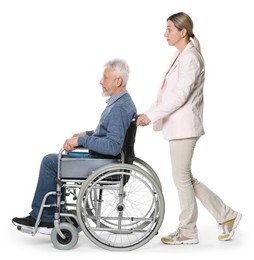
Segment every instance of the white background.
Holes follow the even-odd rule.
[[[200,259],[209,256],[218,258],[237,259],[247,252],[252,256],[251,245],[253,238],[253,187],[251,179],[253,175],[253,100],[252,96],[253,80],[253,23],[250,0],[215,0],[211,1],[195,0],[141,0],[131,1],[115,0],[71,1],[59,0],[27,1],[0,0],[0,51],[1,175],[2,207],[0,216],[2,228],[1,255],[7,254],[9,258],[17,255],[23,259],[53,259],[63,257],[100,257],[113,259],[121,257],[144,256],[163,256],[178,259],[189,257]],[[128,89],[136,104],[139,113],[144,112],[155,98],[165,70],[175,50],[175,47],[169,47],[163,35],[167,16],[180,11],[188,12],[194,22],[194,32],[200,42],[206,65],[205,102],[204,119],[206,134],[198,143],[193,161],[193,174],[219,195],[229,205],[244,214],[233,240],[226,243],[217,241],[217,224],[211,215],[199,203],[199,216],[198,223],[200,244],[193,246],[168,246],[161,244],[160,237],[174,231],[177,227],[179,210],[177,193],[171,177],[168,142],[163,139],[161,133],[154,133],[151,126],[138,129],[136,145],[136,155],[149,163],[157,172],[161,180],[166,203],[166,213],[159,235],[142,248],[131,252],[111,252],[101,249],[94,245],[81,233],[77,246],[69,251],[60,251],[54,248],[50,241],[50,237],[38,234],[34,237],[17,231],[10,221],[14,216],[23,217],[28,215],[37,179],[41,159],[45,154],[59,151],[65,139],[76,132],[95,128],[106,100],[101,95],[100,81],[104,62],[113,58],[123,58],[129,63],[131,71]]]

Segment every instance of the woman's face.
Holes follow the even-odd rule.
[[[166,37],[167,41],[170,46],[174,46],[178,44],[177,43],[182,39],[182,30],[180,31],[176,28],[173,22],[169,20],[170,21],[167,21],[166,27],[166,31],[164,35]]]

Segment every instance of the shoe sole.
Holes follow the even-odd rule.
[[[162,243],[169,245],[189,245],[198,244],[199,242],[199,240],[197,239],[187,239],[189,240],[178,241],[170,242],[162,241]]]
[[[237,227],[242,217],[242,214],[241,213],[237,213],[237,216],[234,222],[234,224],[232,228],[232,230],[229,235],[230,236],[224,239],[218,239],[221,241],[226,241],[231,240],[234,235],[235,231],[235,230]]]
[[[40,234],[51,235],[51,233],[53,229],[53,228],[38,227],[38,230],[37,230]]]
[[[32,226],[28,226],[20,224],[17,223],[13,221],[13,223],[17,228],[20,231],[27,230],[25,231],[26,233],[30,231],[32,233],[33,233],[34,227]],[[37,232],[42,233],[40,234],[50,235],[53,229],[54,228],[38,227],[37,230]]]

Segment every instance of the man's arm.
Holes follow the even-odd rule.
[[[78,146],[78,137],[83,136],[89,136],[93,134],[95,132],[93,131],[84,131],[86,132],[81,132],[73,134],[72,138],[66,139],[65,143],[64,143],[63,147],[66,151],[70,151],[76,149],[74,148]]]
[[[119,154],[121,151],[122,146],[124,141],[125,135],[129,125],[130,125],[131,119],[127,112],[119,107],[115,107],[117,108],[112,108],[108,116],[104,126],[105,128],[105,135],[101,136],[91,135],[93,136],[82,136],[78,137],[78,141],[77,145],[85,147],[98,153],[115,156]]]

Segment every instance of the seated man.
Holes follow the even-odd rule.
[[[64,142],[63,148],[67,151],[71,151],[78,146],[82,146],[88,149],[91,157],[118,158],[122,148],[126,132],[131,122],[132,118],[136,116],[136,108],[131,98],[126,89],[126,87],[129,75],[129,68],[127,63],[123,60],[116,59],[109,61],[105,64],[103,76],[100,81],[103,91],[103,96],[111,96],[107,101],[107,105],[101,116],[99,123],[95,131],[88,131],[75,134]],[[38,181],[34,196],[32,203],[32,210],[28,216],[24,218],[18,218],[16,217],[12,219],[13,224],[17,226],[23,226],[34,227],[44,195],[49,192],[56,190],[56,179],[58,168],[58,154],[48,154],[43,158],[41,163]],[[51,230],[54,226],[53,222],[54,218],[54,207],[48,207],[43,210],[41,221],[39,225],[38,232],[47,234],[51,234]],[[48,197],[47,203],[50,204],[55,203],[56,197],[52,195]]]

